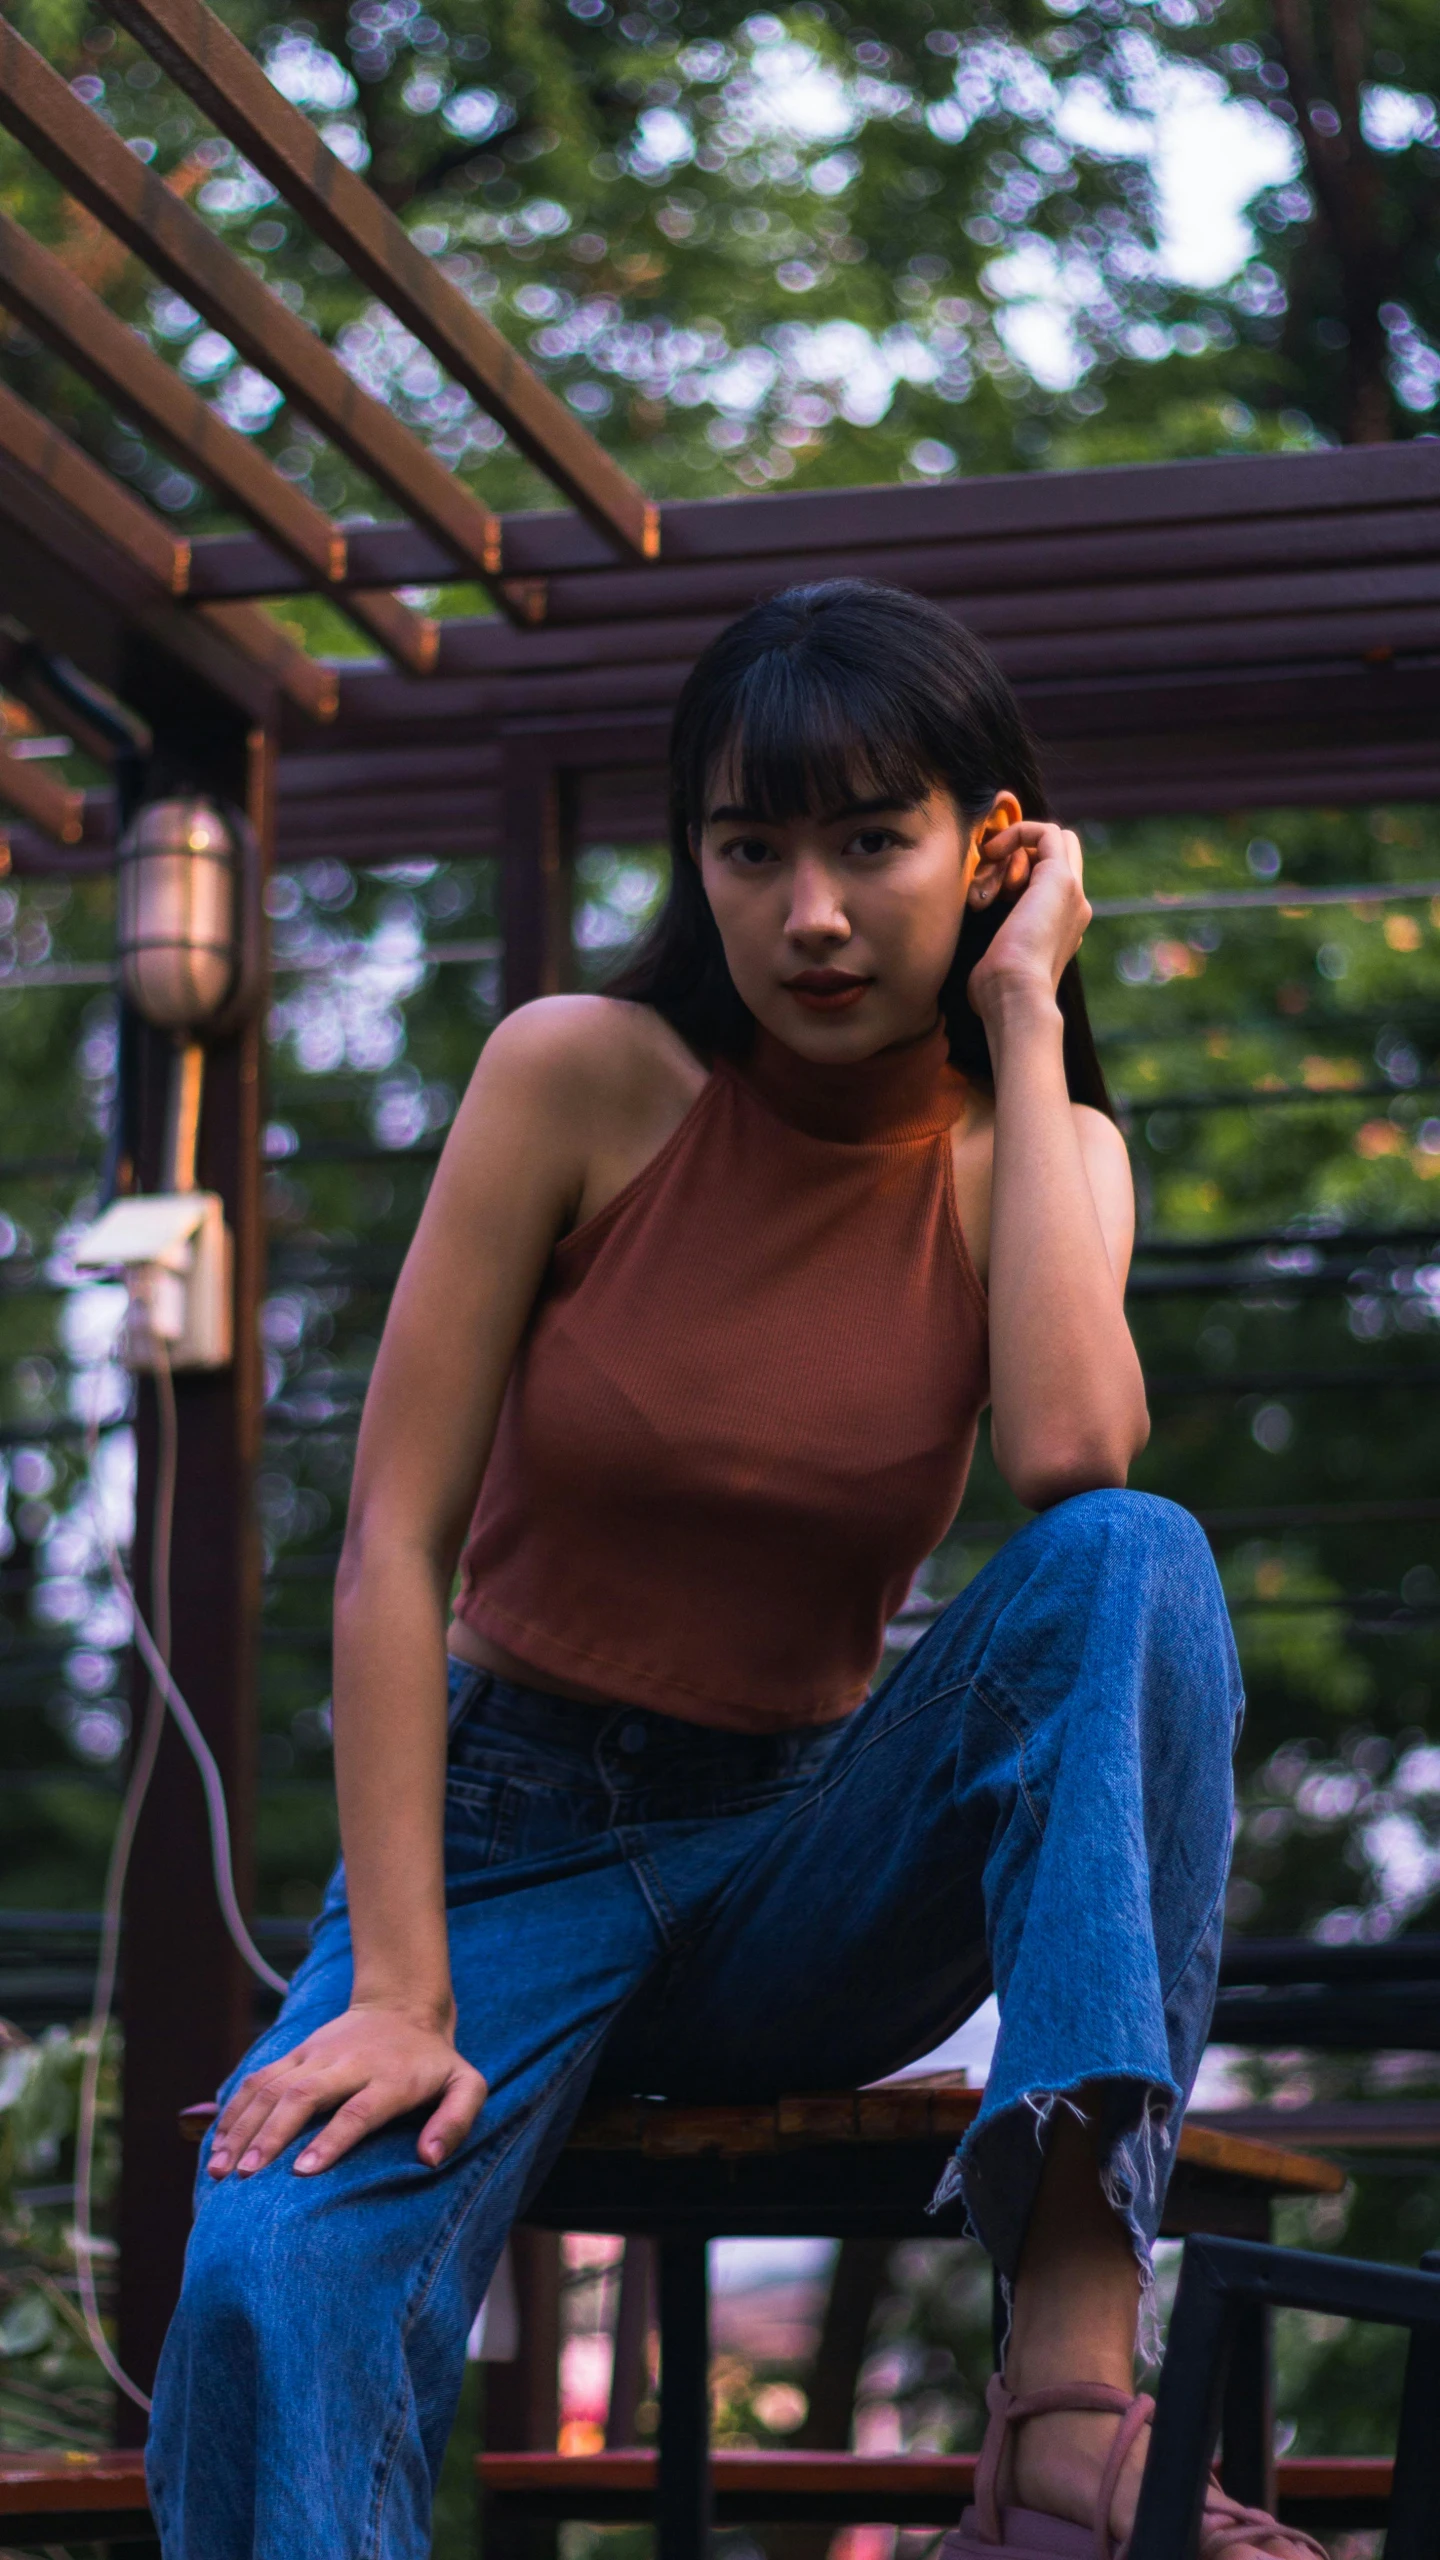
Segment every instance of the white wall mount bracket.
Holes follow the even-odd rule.
[[[77,1267],[117,1271],[124,1277],[128,1298],[121,1357],[131,1369],[211,1370],[226,1367],[233,1357],[232,1240],[219,1194],[195,1190],[120,1199],[81,1235],[72,1257]]]

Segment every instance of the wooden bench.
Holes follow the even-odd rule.
[[[783,2522],[866,2523],[943,2528],[954,2524],[971,2500],[976,2455],[865,2455],[719,2450],[711,2459],[715,2521],[720,2526]],[[510,2521],[549,2522],[578,2517],[599,2525],[647,2520],[655,2512],[657,2455],[649,2449],[575,2456],[556,2453],[483,2454],[476,2463],[488,2527]],[[1393,2464],[1389,2457],[1284,2457],[1276,2465],[1277,2508],[1283,2520],[1314,2532],[1383,2527],[1387,2521]]]
[[[712,2459],[717,2523],[791,2521],[951,2524],[970,2500],[975,2457],[918,2455],[876,2457],[719,2451]],[[0,2543],[110,2542],[141,2560],[141,2548],[156,2549],[140,2451],[96,2453],[0,2452]],[[484,2455],[478,2468],[489,2517],[541,2522],[581,2515],[594,2522],[630,2522],[653,2514],[657,2457],[652,2451],[572,2457],[551,2453]],[[1387,2458],[1285,2458],[1278,2466],[1279,2504],[1285,2520],[1314,2530],[1384,2526],[1392,2466]]]
[[[141,2451],[45,2452],[0,2450],[0,2545],[30,2544],[54,2547],[74,2542],[128,2545],[132,2560],[160,2552],[145,2485]]]

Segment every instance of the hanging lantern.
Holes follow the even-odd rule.
[[[140,808],[118,847],[117,945],[121,984],[129,1003],[154,1027],[183,1034],[203,1030],[227,1005],[241,977],[243,956],[242,853],[235,829],[212,801],[200,796],[156,800]]]

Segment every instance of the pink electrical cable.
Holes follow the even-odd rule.
[[[151,2400],[122,2368],[104,2332],[94,2274],[93,2183],[99,2083],[117,1979],[124,1888],[137,1827],[154,1770],[168,1707],[196,1761],[206,1798],[217,1897],[230,1938],[255,1976],[283,1996],[289,1985],[258,1953],[241,1913],[234,1886],[227,1806],[219,1766],[169,1668],[171,1641],[170,1561],[178,1459],[178,1430],[173,1378],[161,1345],[155,1376],[160,1429],[152,1537],[152,1610],[156,1633],[148,1627],[94,1493],[94,1465],[98,1447],[98,1417],[92,1416],[87,1433],[91,1504],[112,1585],[130,1611],[134,1641],[152,1677],[146,1711],[112,1846],[102,1904],[100,1949],[92,2014],[88,2025],[77,2122],[75,2243],[81,2308],[91,2345],[108,2377],[138,2406],[149,2412]]]

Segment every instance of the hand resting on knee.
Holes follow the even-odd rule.
[[[319,2114],[329,2117],[293,2164],[298,2173],[312,2174],[330,2167],[363,2137],[396,2118],[438,2100],[418,2135],[417,2154],[427,2165],[439,2167],[466,2137],[485,2103],[487,2083],[457,2052],[449,2029],[395,2009],[352,2006],[277,2060],[246,2076],[229,2100],[216,2125],[208,2166],[210,2177],[249,2176],[270,2163]]]

